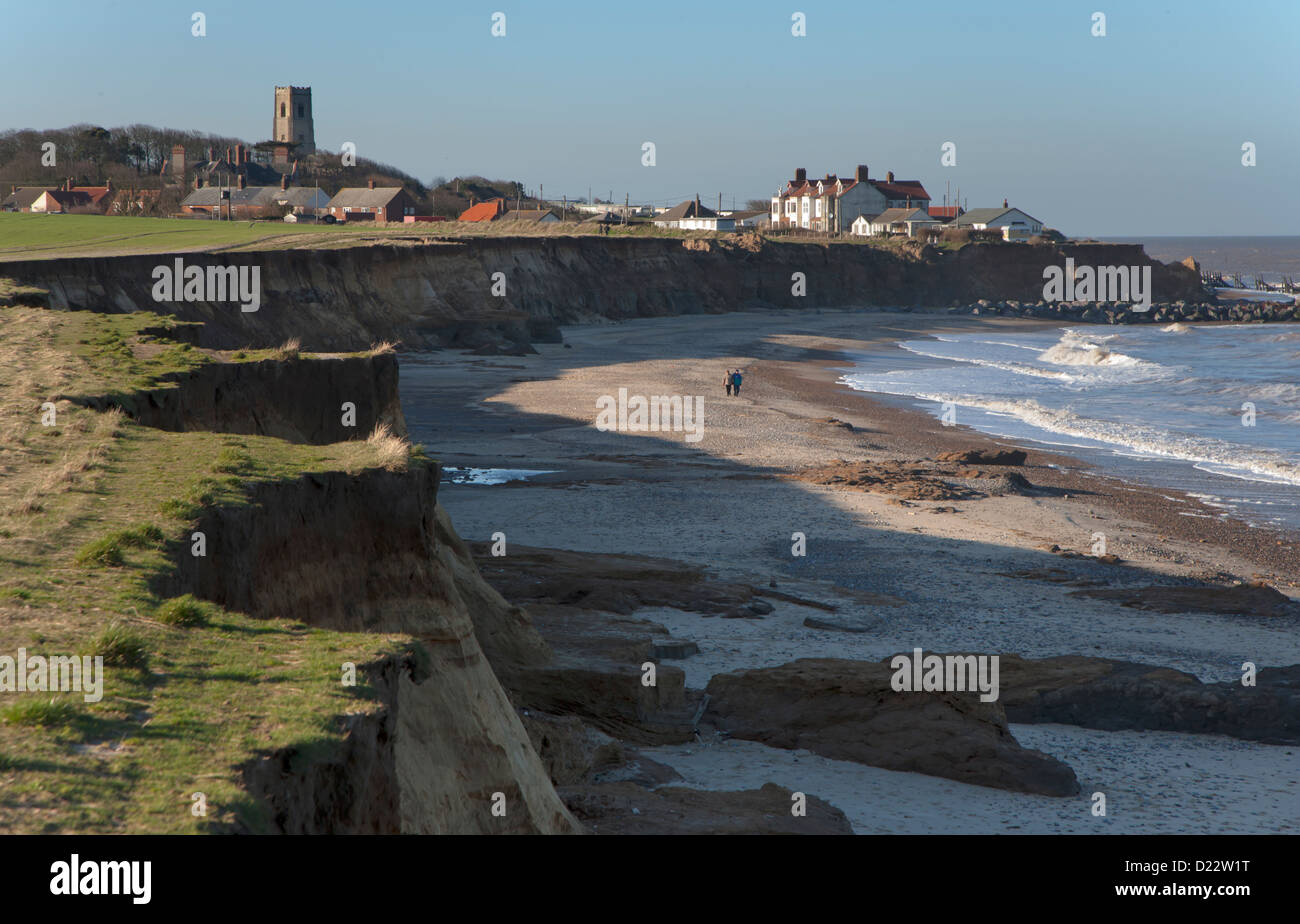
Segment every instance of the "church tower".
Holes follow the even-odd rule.
[[[296,154],[310,154],[315,152],[311,91],[311,87],[276,86],[275,91],[275,105],[272,140],[276,142],[285,142],[298,145]]]

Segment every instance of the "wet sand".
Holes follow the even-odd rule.
[[[798,473],[842,459],[888,467],[935,469],[941,451],[1015,448],[963,427],[945,427],[933,415],[836,384],[854,355],[930,331],[1045,326],[1043,322],[878,312],[822,311],[677,317],[565,328],[567,345],[539,345],[538,356],[488,357],[446,353],[402,357],[402,399],[412,437],[449,466],[553,470],[526,481],[493,486],[443,485],[439,498],[466,539],[484,539],[503,531],[510,542],[583,551],[636,553],[707,566],[723,578],[778,583],[782,590],[833,605],[871,631],[853,634],[805,627],[798,607],[789,604],[762,621],[708,619],[674,610],[638,612],[701,646],[699,654],[678,662],[697,689],[716,672],[822,656],[877,659],[911,648],[1017,653],[1031,658],[1074,653],[1168,666],[1214,683],[1238,678],[1243,660],[1276,667],[1300,662],[1300,638],[1290,623],[1256,614],[1156,613],[1079,595],[1079,586],[1129,587],[1193,579],[1220,585],[1261,579],[1294,597],[1299,570],[1294,535],[1237,522],[1181,492],[1123,482],[1077,460],[1027,444],[1027,464],[1011,469],[974,464],[962,479],[947,465],[940,477],[969,492],[955,499],[910,500],[903,494],[801,480]],[[809,759],[789,764],[789,752],[772,752],[768,762],[722,740],[656,754],[697,785],[725,789],[750,784],[756,766],[770,765],[772,782],[852,803],[840,805],[863,831],[872,799],[904,800],[889,830],[929,830],[966,798],[989,804],[959,830],[1099,830],[1086,808],[1091,787],[1125,792],[1126,818],[1111,831],[1284,830],[1300,812],[1294,750],[1217,737],[1148,732],[1109,733],[1063,726],[1015,726],[1017,736],[1075,766],[1085,791],[1072,809],[1055,800],[984,791],[928,778]],[[602,432],[595,427],[597,400],[622,388],[634,395],[699,395],[704,402],[702,439],[688,443],[681,432]],[[1234,818],[1218,822],[1159,792],[1183,784],[1190,763],[1199,784],[1233,792]],[[986,489],[1009,470],[1040,490],[999,495]],[[739,366],[746,376],[740,397],[723,394],[722,373]],[[901,606],[872,606],[854,594],[862,591],[898,597]],[[1006,805],[1016,805],[1024,823],[990,821]],[[1091,555],[1096,532],[1120,562]],[[1141,775],[1132,770],[1133,735],[1146,756]],[[796,532],[804,536],[806,555],[792,555]],[[1264,771],[1255,777],[1238,771],[1253,760]]]

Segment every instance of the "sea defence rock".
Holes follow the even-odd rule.
[[[707,687],[710,700],[703,720],[734,736],[786,749],[806,749],[831,759],[850,760],[891,770],[918,772],[973,784],[1021,792],[1067,797],[1080,791],[1075,774],[1067,765],[1048,755],[1021,747],[1010,731],[1001,705],[981,702],[977,694],[895,692],[890,685],[893,671],[888,664],[837,659],[802,659],[781,666],[715,675]]]
[[[301,443],[325,444],[368,436],[378,424],[386,425],[395,435],[405,435],[406,427],[398,394],[398,363],[394,353],[337,357],[210,363],[187,372],[165,375],[161,386],[123,394],[67,397],[75,403],[101,410],[118,407],[140,424],[174,432],[199,430],[271,436]],[[345,426],[340,407],[350,401],[356,414],[352,426]]]
[[[1142,664],[1078,656],[1030,659],[1004,654],[1000,659],[1001,702],[1010,721],[1028,723],[1060,723],[1107,730],[1160,730],[1224,735],[1271,744],[1300,744],[1300,666],[1260,669],[1254,687],[1233,683],[1205,684],[1188,673]]]
[[[754,309],[889,306],[943,306],[982,299],[1026,303],[1042,297],[1044,268],[1073,257],[1078,265],[1151,265],[1154,297],[1162,301],[1201,299],[1200,277],[1182,265],[1153,262],[1137,244],[970,244],[953,254],[928,247],[899,251],[862,245],[779,242],[752,238],[683,241],[675,238],[507,237],[445,242],[414,234],[387,243],[317,251],[291,250],[212,254],[165,254],[11,262],[4,272],[18,282],[48,289],[52,308],[110,311],[167,311],[184,320],[203,322],[197,345],[222,348],[267,347],[298,337],[306,350],[362,350],[377,340],[401,341],[408,350],[445,347],[510,353],[557,336],[556,324]],[[196,267],[258,265],[262,289],[260,310],[245,313],[229,302],[155,302],[153,269],[179,258]],[[495,298],[488,283],[495,271],[507,274],[507,296]],[[792,295],[790,281],[793,272],[803,273],[808,283],[806,298]]]

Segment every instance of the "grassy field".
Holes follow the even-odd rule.
[[[160,375],[215,361],[204,352],[141,332],[160,323],[159,316],[60,312],[19,305],[0,309],[0,655],[101,655],[105,663],[103,700],[89,704],[80,693],[0,692],[0,833],[200,832],[235,821],[261,831],[267,822],[240,787],[239,765],[269,749],[294,745],[308,755],[332,748],[341,740],[339,717],[377,708],[372,689],[340,685],[341,662],[364,664],[413,644],[407,637],[328,632],[290,621],[255,619],[191,598],[158,599],[150,590],[150,576],[170,567],[163,543],[184,540],[203,506],[244,504],[249,483],[293,479],[305,472],[406,465],[406,450],[394,458],[391,444],[358,440],[326,446],[304,446],[275,439],[204,432],[172,433],[136,425],[117,411],[98,412],[66,400],[65,395],[103,395],[156,386]],[[196,791],[207,796],[207,816],[190,811]],[[54,424],[42,419],[47,401],[55,406]]]
[[[269,239],[308,235],[315,236],[334,233],[353,233],[337,226],[321,225],[298,226],[281,222],[220,222],[201,220],[85,215],[53,215],[14,213],[0,213],[0,261],[65,256],[207,250],[262,244]]]
[[[458,241],[486,237],[544,237],[601,236],[598,226],[584,222],[563,222],[529,225],[508,222],[392,224],[318,225],[297,225],[274,221],[219,222],[204,220],[78,215],[53,215],[0,213],[0,262],[82,256],[104,256],[143,253],[213,251],[249,251],[283,249],[328,249],[376,244],[405,245]],[[610,237],[638,237],[735,240],[739,235],[729,232],[703,232],[656,228],[650,224],[612,225]],[[792,237],[788,242],[902,248],[902,240],[850,238],[833,239]]]

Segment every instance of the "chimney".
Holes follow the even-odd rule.
[[[1003,208],[1009,208],[1008,201],[1005,197],[1003,203]]]
[[[282,175],[281,180],[280,187],[282,191],[287,190],[288,184],[288,179],[287,175]]]
[[[238,176],[238,188],[242,190],[246,188],[246,177],[243,173]]]
[[[888,171],[886,175],[886,183],[894,183],[894,174],[892,171]]]
[[[226,147],[225,152],[225,162],[230,164],[231,160],[231,149],[228,147]]]
[[[796,185],[800,184],[806,181],[806,169],[801,167],[800,168],[796,168],[794,181]]]
[[[866,182],[868,179],[868,166],[859,164],[856,168],[855,173],[855,180],[858,182]]]
[[[244,164],[244,146],[240,143],[235,145],[235,164]]]
[[[694,213],[695,217],[700,217],[701,213],[701,201],[698,192],[695,198],[695,211]]]
[[[373,190],[376,186],[374,178],[368,181],[368,189]]]

